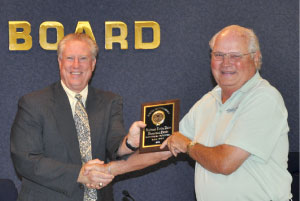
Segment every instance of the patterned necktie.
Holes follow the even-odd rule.
[[[82,163],[84,164],[90,160],[92,160],[91,140],[90,133],[90,129],[89,125],[88,116],[81,100],[82,96],[78,93],[75,97],[77,100],[75,107],[75,110],[74,119],[78,137],[80,149]],[[96,201],[97,199],[97,193],[96,189],[90,189],[85,186],[84,195],[84,201]]]

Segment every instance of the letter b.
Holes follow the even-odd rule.
[[[29,22],[25,21],[9,21],[9,49],[10,51],[21,50],[27,50],[31,49],[32,45],[32,38],[30,34],[31,30],[31,26]],[[22,43],[18,43],[18,39],[22,39],[25,41]],[[17,31],[17,29],[21,29],[24,31]]]

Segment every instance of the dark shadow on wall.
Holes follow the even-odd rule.
[[[291,184],[291,189],[293,196],[293,201],[299,201],[299,152],[289,152],[288,161],[288,169],[291,174],[293,178],[292,185]]]
[[[163,168],[168,166],[171,164],[175,164],[182,161],[183,162],[187,162],[190,166],[194,168],[195,164],[195,161],[185,154],[179,154],[176,158],[174,157],[169,158],[168,160],[162,161],[159,163],[155,165],[148,167],[144,169],[132,172],[126,174],[120,175],[115,178],[114,182],[117,182],[129,179],[140,177],[146,175],[150,173],[158,170],[161,168]]]

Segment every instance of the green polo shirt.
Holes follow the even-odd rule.
[[[198,163],[196,163],[195,174],[195,190],[198,201],[217,201],[222,200],[227,201],[251,201],[281,201],[291,199],[290,189],[292,178],[287,169],[288,150],[289,146],[288,141],[288,133],[289,129],[287,121],[287,112],[282,97],[278,91],[265,80],[257,73],[238,90],[223,104],[221,100],[221,89],[218,85],[211,91],[202,97],[190,110],[180,122],[180,132],[191,139],[206,146],[213,147],[222,144],[227,144],[235,146],[247,151],[251,154],[248,158],[236,171],[229,175],[215,174],[205,169]]]

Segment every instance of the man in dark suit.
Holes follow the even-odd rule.
[[[23,96],[19,101],[18,110],[11,132],[11,149],[12,157],[16,170],[22,178],[22,184],[18,200],[39,201],[53,200],[62,201],[81,201],[94,200],[108,201],[113,200],[112,189],[110,183],[114,177],[111,173],[110,166],[105,162],[133,153],[138,146],[139,142],[140,129],[146,125],[141,122],[134,122],[126,136],[123,124],[122,98],[110,92],[105,92],[94,88],[88,85],[95,67],[98,50],[97,44],[85,34],[69,34],[60,41],[58,48],[58,58],[61,80],[44,89]],[[168,152],[148,155],[133,154],[128,160],[130,164],[125,161],[115,162],[114,171],[122,173],[142,168],[158,162],[171,156]],[[92,189],[94,191],[92,197],[88,191]],[[88,165],[90,171],[84,171]],[[116,166],[121,169],[127,167],[122,170],[117,170]],[[82,114],[84,119],[79,120]],[[82,108],[79,114],[78,108]],[[77,123],[82,120],[83,124]]]

